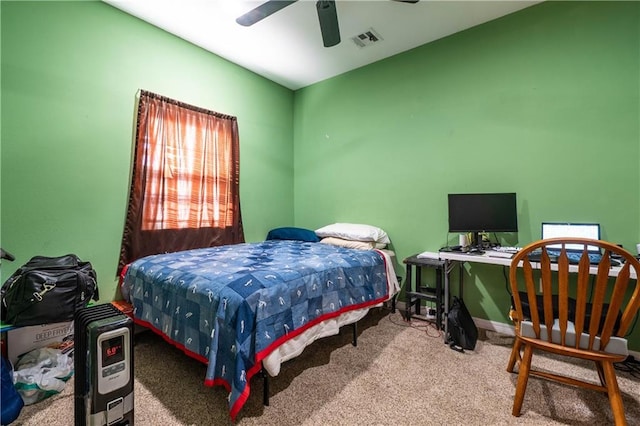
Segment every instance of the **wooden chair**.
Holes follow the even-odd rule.
[[[579,238],[554,238],[535,242],[525,247],[512,258],[509,276],[514,304],[513,311],[516,336],[506,371],[513,372],[515,364],[519,363],[518,376],[512,413],[515,417],[520,415],[528,380],[531,375],[603,392],[608,395],[616,425],[626,425],[623,404],[613,364],[622,361],[628,356],[627,343],[625,336],[640,306],[640,288],[637,277],[640,271],[640,262],[627,251],[613,244],[604,241]],[[534,349],[570,357],[594,361],[600,383],[584,381],[554,372],[539,371],[532,368],[531,363]],[[596,246],[604,250],[600,264],[592,265],[586,251],[588,246]],[[624,262],[615,278],[609,277],[612,255],[618,255]],[[578,264],[570,264],[566,248],[578,248],[582,253]],[[541,255],[539,261],[529,260],[532,253]],[[549,250],[556,250],[560,252],[557,257],[549,255]],[[539,266],[539,272],[532,266]]]

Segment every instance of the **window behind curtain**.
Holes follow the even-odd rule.
[[[244,241],[239,202],[239,143],[237,122],[236,118],[189,105],[142,90],[139,99],[132,177],[126,223],[123,235],[118,272],[128,263],[145,255],[219,245],[239,243]]]

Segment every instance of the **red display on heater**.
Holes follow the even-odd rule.
[[[105,367],[124,360],[124,336],[121,335],[113,337],[102,342],[102,366]]]
[[[107,357],[110,357],[116,355],[122,350],[122,346],[121,345],[117,345],[119,346],[110,347],[106,349],[106,353]]]

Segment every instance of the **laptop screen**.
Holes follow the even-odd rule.
[[[542,239],[561,237],[577,237],[595,239],[600,239],[600,225],[592,223],[555,223],[543,222],[541,235]],[[582,251],[582,246],[569,244],[565,248],[570,251]],[[588,252],[596,253],[600,253],[599,247],[593,246],[588,246]],[[562,246],[558,245],[549,246],[549,248],[560,250]]]

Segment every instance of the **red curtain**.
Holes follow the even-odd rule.
[[[189,105],[145,91],[141,91],[139,100],[131,188],[118,268],[118,273],[128,263],[145,255],[244,242],[239,195],[239,138],[236,118]]]

